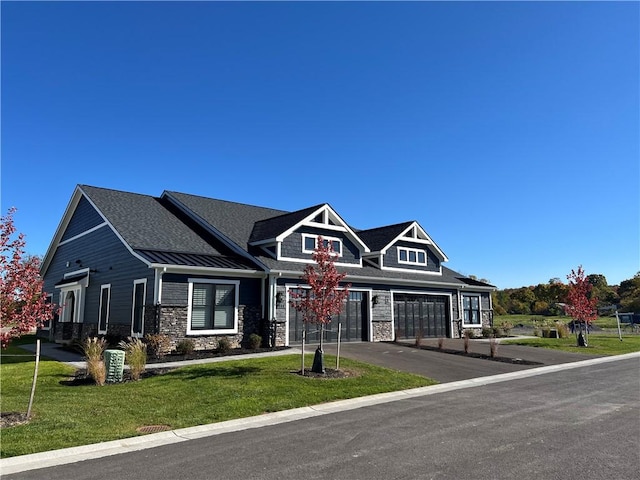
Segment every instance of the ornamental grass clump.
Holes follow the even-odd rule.
[[[131,338],[126,342],[124,341],[120,342],[119,347],[125,351],[125,361],[129,366],[131,378],[132,380],[136,381],[140,379],[145,370],[147,359],[147,345],[137,338]]]
[[[86,338],[82,344],[82,348],[85,358],[86,356],[87,372],[88,376],[94,380],[97,385],[101,386],[105,384],[106,378],[106,368],[103,358],[103,354],[106,347],[106,339],[94,337],[92,338]]]
[[[421,330],[417,330],[416,332],[415,339],[415,345],[416,347],[420,347],[422,342],[422,332]]]
[[[554,323],[557,330],[559,338],[568,338],[570,334],[570,331],[568,325],[562,322],[558,321]]]
[[[495,337],[489,338],[490,356],[491,358],[495,358],[497,356],[497,352],[499,343]]]

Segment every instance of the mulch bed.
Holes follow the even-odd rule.
[[[0,428],[6,428],[20,425],[28,423],[27,417],[25,413],[15,412],[4,412],[0,414]]]
[[[235,348],[223,353],[217,350],[198,350],[186,355],[181,355],[173,353],[158,358],[152,357],[148,358],[147,364],[162,363],[201,359],[222,357],[244,355],[254,353],[270,352],[290,349],[290,347],[275,347],[271,348],[261,348],[255,349]]]
[[[325,373],[317,373],[313,372],[309,369],[305,368],[303,376],[311,378],[326,379],[336,379],[358,377],[361,373],[355,370],[347,369],[342,369],[338,370],[329,368],[325,368]],[[290,372],[297,375],[301,375],[300,369]]]
[[[79,386],[96,385],[93,379],[87,375],[86,370],[80,369],[75,372],[74,376],[69,377],[66,379],[59,382],[61,385],[68,386]],[[171,368],[156,368],[152,369],[146,370],[141,374],[141,379],[143,379],[166,374],[175,369]],[[125,370],[123,374],[123,381],[118,383],[125,383],[134,381],[131,377],[129,371]]]
[[[491,357],[490,355],[473,352],[466,353],[462,350],[442,348],[424,345],[417,346],[417,345],[409,343],[404,343],[400,344],[407,347],[420,349],[462,356],[506,363],[524,365],[544,365],[543,363],[539,362],[524,360],[525,359],[498,356]]]

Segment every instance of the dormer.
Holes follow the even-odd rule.
[[[408,271],[436,275],[442,275],[442,262],[448,261],[447,257],[421,226],[415,220],[398,224],[361,231],[357,233],[367,244],[370,248],[371,252],[364,255],[364,261],[368,264],[384,270],[397,271]]]
[[[337,257],[336,265],[361,267],[363,255],[369,253],[368,247],[328,203],[316,206],[260,221],[255,223],[249,242],[249,246],[260,249],[276,260],[303,263],[313,263],[312,255],[317,245],[317,238],[321,235],[326,242],[330,242]]]

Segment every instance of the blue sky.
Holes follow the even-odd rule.
[[[44,255],[77,183],[157,195],[166,189],[293,211],[327,201],[353,226],[362,229],[416,219],[448,255],[450,269],[488,279],[500,288],[532,285],[561,277],[582,263],[587,273],[601,273],[614,285],[640,271],[639,121],[640,4],[636,2],[406,2],[283,2],[279,3],[161,2],[2,2],[2,124],[2,212],[17,206],[16,224],[27,236],[28,252]]]

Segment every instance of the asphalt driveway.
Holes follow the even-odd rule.
[[[340,352],[343,357],[381,366],[396,370],[410,372],[434,379],[442,383],[457,381],[533,368],[540,366],[574,362],[599,357],[595,355],[579,354],[540,348],[511,345],[499,345],[498,356],[521,359],[539,363],[535,365],[523,365],[470,357],[414,348],[409,344],[377,342],[342,343]],[[470,352],[489,354],[489,344],[481,340],[472,340]],[[459,350],[463,348],[462,340],[447,339],[444,347]],[[336,355],[336,344],[326,344],[324,348],[325,353]],[[424,343],[429,344],[430,340],[425,338]],[[310,345],[310,351],[317,345]],[[324,367],[331,368],[329,363]],[[433,340],[433,346],[437,345]]]

